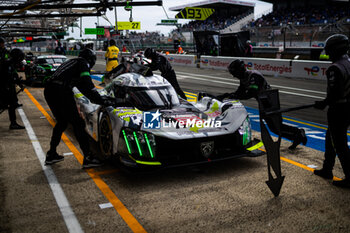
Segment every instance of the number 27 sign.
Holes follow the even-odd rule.
[[[141,28],[141,23],[139,22],[117,22],[118,28],[118,30],[140,30]]]

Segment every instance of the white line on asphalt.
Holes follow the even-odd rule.
[[[192,73],[181,72],[177,72],[175,73],[182,74],[186,74],[186,76],[181,76],[184,77],[192,78],[192,76],[194,76],[201,77],[205,77],[207,78],[220,80],[232,82],[237,83],[239,83],[239,81],[237,80],[225,78],[213,76],[203,75]],[[286,89],[300,91],[314,93],[318,94],[322,94],[326,95],[326,92],[323,92],[311,90],[298,88],[289,87],[277,85],[270,85],[273,87]],[[187,76],[190,75],[192,75],[191,76]],[[207,80],[210,81],[212,80]]]
[[[36,154],[47,179],[56,201],[64,220],[69,232],[74,233],[84,232],[81,227],[81,226],[76,217],[63,190],[60,185],[54,173],[54,172],[50,166],[45,166],[44,162],[46,157],[32,127],[25,114],[23,109],[18,109],[19,114],[21,117],[27,131],[27,133],[31,141]]]
[[[181,77],[189,77],[187,78],[198,80],[205,81],[213,83],[219,83],[227,85],[235,86],[239,86],[239,84],[230,82],[226,82],[214,80],[210,80],[196,77],[192,77],[179,75]],[[281,93],[293,95],[306,97],[318,99],[323,99],[326,97],[321,97],[317,96],[309,95],[298,93],[285,91],[279,90],[279,93]]]

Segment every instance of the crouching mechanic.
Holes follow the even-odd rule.
[[[261,73],[257,71],[251,70],[246,70],[244,62],[240,60],[235,60],[229,65],[228,70],[232,75],[240,80],[240,84],[236,92],[232,93],[226,93],[217,97],[217,99],[222,100],[225,98],[244,100],[248,99],[253,98],[257,99],[259,93],[263,91],[267,90],[271,88]],[[307,144],[307,139],[304,129],[299,129],[295,127],[289,126],[282,123],[281,128],[281,137],[287,138],[293,142],[289,149],[294,150],[300,143]],[[265,120],[271,131],[277,134],[277,129],[273,128],[272,120],[267,117]]]
[[[153,61],[152,62],[149,66],[153,72],[155,70],[160,70],[161,74],[161,76],[165,78],[174,88],[177,94],[182,98],[186,100],[187,99],[185,94],[184,93],[181,89],[177,81],[176,75],[175,72],[167,58],[157,53],[154,49],[150,48],[147,48],[144,53],[145,57],[150,59]]]
[[[350,125],[350,59],[346,52],[349,51],[349,38],[341,34],[336,34],[331,36],[326,40],[325,51],[329,56],[333,63],[326,71],[327,81],[327,97],[322,101],[316,101],[315,108],[319,109],[323,109],[328,105],[329,107],[327,112],[328,128],[326,133],[325,152],[325,158],[322,169],[313,171],[315,174],[326,179],[333,179],[333,175],[332,171],[335,163],[335,159],[337,154],[345,175],[345,179],[338,181],[333,181],[333,185],[346,188],[350,188],[350,150],[348,144],[347,130]]]
[[[83,168],[93,167],[103,165],[100,161],[92,155],[89,146],[89,139],[87,134],[85,131],[85,122],[79,115],[74,98],[73,87],[77,87],[83,94],[93,102],[97,104],[108,106],[113,104],[111,101],[99,95],[90,77],[90,69],[94,66],[96,59],[95,53],[89,49],[83,49],[80,53],[78,58],[71,59],[63,63],[49,79],[47,80],[44,91],[45,98],[57,122],[53,130],[50,144],[50,148],[47,154],[45,164],[51,164],[64,160],[63,156],[57,154],[56,149],[61,139],[62,134],[70,122],[73,127],[75,136],[79,143],[84,155]]]

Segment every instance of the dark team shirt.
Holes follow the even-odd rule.
[[[5,48],[0,48],[0,62],[4,61],[9,58],[9,53],[7,49]]]
[[[235,93],[233,93],[233,98],[243,100],[253,98],[257,98],[258,94],[261,92],[271,88],[270,86],[265,79],[262,74],[257,71],[246,71],[244,74],[244,78],[240,80],[240,85]]]
[[[60,55],[66,55],[65,49],[62,47],[56,47],[55,52],[55,54]]]
[[[98,93],[91,79],[90,74],[90,70],[89,63],[85,59],[81,58],[75,58],[67,61],[62,64],[56,71],[47,81],[47,85],[53,84],[60,85],[66,88],[72,89],[73,87],[77,87],[81,92],[93,102],[97,103],[101,103],[102,101],[101,97]]]
[[[152,63],[150,64],[150,68],[153,70],[151,71],[158,70],[161,72],[161,76],[166,77],[164,78],[171,76],[171,75],[175,76],[175,72],[172,67],[170,63],[167,59],[167,58],[157,53],[155,57],[153,58],[152,59]]]
[[[3,60],[0,64],[0,71],[1,77],[0,75],[1,82],[1,86],[3,87],[7,87],[15,83],[15,79],[16,79],[18,75],[15,68],[11,62],[12,61],[7,60]]]
[[[326,100],[329,105],[336,104],[334,103],[350,102],[350,60],[348,55],[344,55],[341,59],[335,62],[328,68],[326,72],[328,85],[327,86],[327,96]]]

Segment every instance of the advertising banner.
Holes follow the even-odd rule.
[[[227,70],[228,65],[235,59],[239,59],[244,61],[248,70],[255,70],[260,72],[264,75],[272,76],[276,76],[296,78],[319,79],[326,80],[326,76],[325,72],[332,62],[320,61],[292,60],[284,59],[275,59],[257,58],[235,57],[223,57],[201,56],[200,63],[200,68],[207,68],[214,69]]]
[[[190,55],[172,54],[168,54],[170,55],[166,55],[166,57],[171,64],[171,65],[188,66],[192,67],[196,67],[196,56],[194,55]]]

